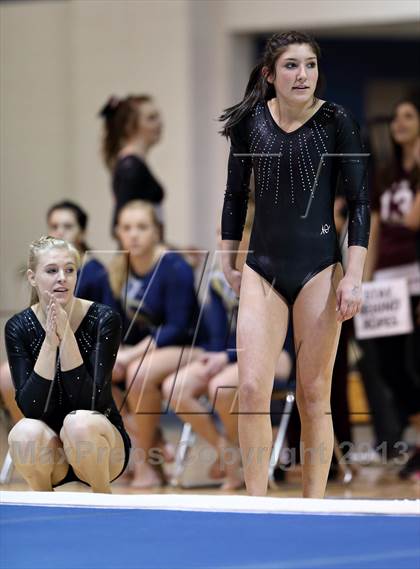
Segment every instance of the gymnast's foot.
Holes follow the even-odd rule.
[[[130,488],[139,489],[146,489],[162,487],[164,484],[164,479],[162,473],[156,468],[146,463],[143,463],[135,466],[134,471],[133,478],[130,484]]]
[[[243,476],[240,474],[236,475],[238,476],[232,477],[226,477],[226,478],[225,482],[221,485],[220,490],[225,491],[231,491],[238,490],[244,488],[245,488],[245,482]]]
[[[124,485],[129,485],[132,480],[133,476],[133,471],[128,468],[126,468],[126,469],[122,475],[118,477],[118,483]]]
[[[222,465],[221,461],[221,457],[219,456],[209,469],[209,474],[208,472],[209,477],[213,480],[217,480],[225,478],[226,474],[225,468]]]
[[[225,474],[226,472],[225,480],[221,487],[221,491],[227,491],[236,490],[244,487],[244,479],[241,467],[241,458],[240,454],[239,449],[235,449],[236,452],[234,452],[228,461],[226,457],[225,466]]]
[[[223,454],[220,454],[214,464],[210,467],[209,474],[210,478],[215,480],[224,479],[221,489],[225,491],[234,490],[243,487],[244,481],[241,469],[241,459],[239,449],[231,447],[231,452],[227,455],[226,450],[229,446],[225,446]]]
[[[157,447],[160,451],[164,460],[165,463],[170,463],[174,462],[175,458],[175,446],[170,443],[166,441],[162,437],[157,440]]]

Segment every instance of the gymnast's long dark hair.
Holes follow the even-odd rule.
[[[320,68],[321,50],[315,39],[309,34],[305,32],[291,31],[281,33],[277,33],[271,36],[266,43],[262,58],[252,71],[250,75],[243,99],[241,102],[225,109],[218,120],[225,123],[220,133],[226,137],[230,137],[230,129],[235,125],[261,100],[268,100],[276,96],[274,86],[268,82],[262,73],[262,69],[266,67],[269,74],[275,75],[275,67],[278,57],[286,50],[289,45],[296,44],[309,44],[317,58],[319,73],[318,79],[315,91],[315,97],[319,97],[324,88],[325,80]],[[317,99],[314,99],[314,105]]]

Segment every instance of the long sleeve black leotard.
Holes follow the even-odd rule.
[[[230,131],[231,147],[228,165],[228,173],[222,218],[222,240],[241,240],[246,215],[251,173],[253,169],[255,181],[255,216],[246,263],[272,285],[292,305],[303,286],[321,270],[341,260],[339,245],[334,223],[333,207],[338,178],[340,174],[349,209],[349,245],[368,246],[370,219],[366,175],[367,158],[362,144],[358,125],[349,112],[335,103],[325,102],[303,125],[291,132],[286,132],[277,125],[265,101],[261,101]]]
[[[16,391],[16,401],[25,417],[42,420],[59,435],[65,416],[72,411],[80,409],[93,410],[102,413],[112,422],[122,435],[127,457],[130,446],[130,440],[125,430],[121,416],[116,407],[111,393],[111,375],[121,337],[121,321],[119,315],[107,306],[94,302],[89,308],[83,320],[75,332],[75,337],[84,363],[71,370],[61,372],[59,358],[56,363],[56,374],[52,381],[44,378],[37,374],[34,369],[46,332],[30,307],[8,319],[5,329],[5,337],[8,359],[13,381]]]
[[[147,165],[141,158],[135,155],[128,155],[118,160],[114,171],[112,183],[115,200],[115,207],[113,217],[113,227],[116,226],[118,213],[123,206],[129,202],[135,200],[143,200],[153,203],[160,222],[163,222],[160,206],[164,198],[164,190]]]

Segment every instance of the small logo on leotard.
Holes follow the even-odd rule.
[[[330,225],[326,224],[325,224],[321,226],[321,231],[320,235],[324,235],[328,234],[328,233],[330,229]]]

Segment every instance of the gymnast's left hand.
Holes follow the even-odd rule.
[[[362,290],[361,281],[355,279],[346,275],[341,280],[337,288],[336,293],[337,302],[336,307],[337,317],[337,321],[340,322],[350,319],[360,312],[362,304]]]
[[[56,316],[56,326],[57,334],[61,342],[70,326],[67,313],[59,302],[56,298],[54,294],[47,292],[50,303],[54,307]]]

